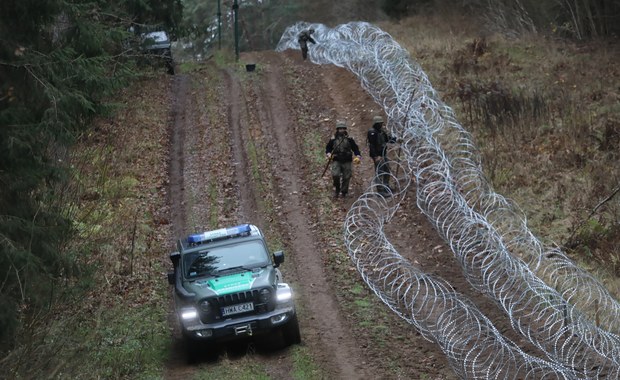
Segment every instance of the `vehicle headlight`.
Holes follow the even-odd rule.
[[[268,303],[271,298],[271,293],[269,289],[266,288],[261,290],[259,295],[259,299],[261,303]]]
[[[277,296],[276,297],[278,302],[282,303],[285,302],[290,301],[292,297],[292,292],[290,288],[286,287],[287,288],[279,288],[277,292]]]
[[[195,319],[198,317],[198,313],[196,309],[194,308],[185,308],[187,309],[182,309],[180,314],[182,320],[190,320]]]

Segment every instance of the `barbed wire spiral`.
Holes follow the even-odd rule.
[[[316,43],[309,51],[309,59],[315,64],[333,64],[347,69],[359,78],[362,86],[383,109],[388,117],[387,129],[401,142],[389,153],[401,159],[391,162],[391,187],[384,187],[384,195],[377,191],[378,179],[353,203],[344,223],[344,238],[349,254],[362,278],[379,298],[399,316],[410,323],[427,339],[437,343],[459,377],[470,379],[620,378],[620,305],[599,281],[575,264],[557,247],[545,247],[527,226],[526,217],[518,206],[495,192],[483,173],[480,155],[469,133],[458,123],[452,109],[441,101],[421,68],[389,34],[368,23],[354,22],[331,28],[324,25],[301,22],[287,28],[275,50],[300,49],[296,38],[302,30],[313,28]],[[510,319],[513,329],[539,349],[544,357],[529,354],[501,334],[473,302],[453,290],[447,281],[425,273],[400,255],[385,235],[384,226],[391,221],[411,185],[415,185],[417,204],[452,250],[472,286],[492,298]]]

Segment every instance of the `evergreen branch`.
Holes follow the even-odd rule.
[[[40,78],[36,75],[32,69],[32,68],[27,65],[24,66],[24,67],[36,81],[42,85],[48,92],[46,93],[50,94],[51,99],[51,103],[53,107],[55,115],[55,117],[58,121],[58,116],[57,101],[56,97],[53,94],[48,85],[49,83]]]

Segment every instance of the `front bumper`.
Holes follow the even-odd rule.
[[[289,304],[281,306],[270,312],[258,315],[239,316],[214,323],[203,324],[198,318],[194,320],[181,322],[184,337],[194,340],[207,341],[216,341],[233,340],[238,338],[247,337],[269,333],[274,329],[287,323],[294,317],[296,312],[294,306]]]

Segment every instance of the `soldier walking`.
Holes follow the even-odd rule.
[[[307,59],[308,47],[307,43],[309,42],[315,45],[316,41],[310,36],[314,33],[314,29],[310,29],[308,30],[304,30],[298,34],[298,42],[301,48],[302,54],[303,59],[306,60]]]
[[[377,188],[377,192],[382,195],[387,196],[391,195],[391,188],[389,185],[391,171],[387,155],[387,144],[396,142],[395,138],[387,133],[387,132],[383,127],[384,122],[382,116],[374,116],[372,128],[367,133],[367,142],[369,149],[369,155],[372,159],[374,163]]]
[[[352,176],[352,161],[359,165],[361,158],[359,148],[354,139],[348,136],[346,121],[336,121],[336,132],[333,138],[330,139],[326,146],[325,150],[327,159],[331,161],[331,172],[335,193],[335,197],[339,196],[346,197],[348,193],[350,180]]]

